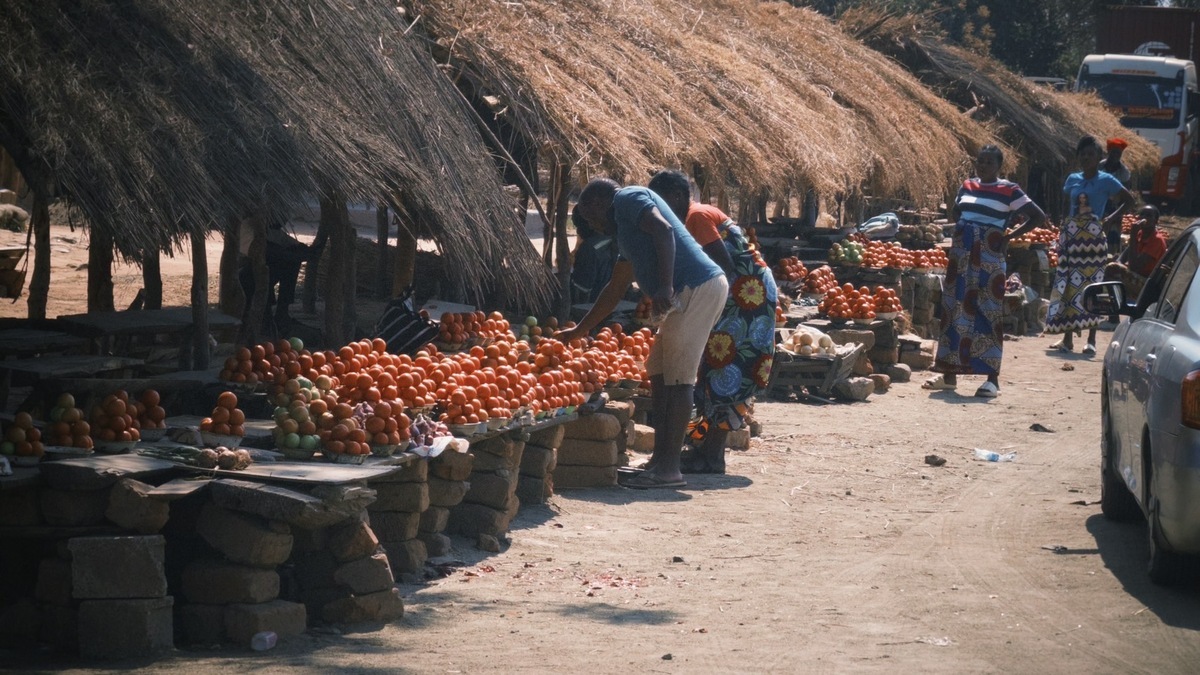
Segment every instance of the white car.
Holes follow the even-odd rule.
[[[1195,577],[1195,555],[1200,553],[1200,287],[1200,224],[1197,220],[1170,247],[1135,302],[1127,304],[1121,282],[1106,282],[1089,285],[1083,293],[1086,309],[1100,315],[1123,314],[1130,318],[1118,324],[1103,360],[1101,408],[1102,440],[1101,449],[1102,511],[1109,519],[1126,520],[1143,516],[1147,519],[1150,547],[1149,576],[1154,583],[1169,584]]]

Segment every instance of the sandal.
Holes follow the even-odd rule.
[[[943,375],[937,375],[930,378],[921,385],[923,389],[930,390],[947,390],[951,391],[956,389],[957,384],[950,384],[946,382]]]
[[[986,381],[976,390],[975,395],[976,397],[987,398],[996,398],[999,394],[999,390],[998,386],[990,381]]]
[[[1057,342],[1050,345],[1049,350],[1063,352],[1068,353],[1073,352],[1073,345],[1068,345],[1063,341],[1061,340]]]
[[[650,471],[645,471],[632,477],[621,483],[623,486],[635,489],[680,488],[686,487],[687,483],[682,480],[670,480],[662,478]]]

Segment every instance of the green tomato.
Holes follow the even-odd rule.
[[[300,437],[300,448],[307,450],[314,450],[318,447],[320,440],[317,435],[306,434]]]
[[[300,436],[296,433],[287,433],[283,439],[284,447],[289,448],[297,448],[300,444]]]
[[[289,338],[289,342],[293,350],[297,352],[303,350],[304,346],[303,342],[300,338],[296,337]]]
[[[299,384],[302,389],[312,389],[314,385],[312,381],[305,377],[301,376],[297,378]]]
[[[529,327],[537,326],[538,322],[537,318],[534,316],[528,316],[525,320],[525,325]]]
[[[0,443],[0,454],[9,455],[15,455],[15,444],[10,441],[6,440]]]

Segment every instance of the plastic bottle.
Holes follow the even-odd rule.
[[[266,651],[275,647],[277,643],[278,637],[276,633],[272,631],[263,631],[252,636],[251,643],[252,650],[257,651]]]
[[[983,450],[985,449],[975,448],[974,451],[975,458],[990,462],[1010,462],[1016,460],[1016,452],[1012,452],[1004,454],[1000,454],[993,451]]]

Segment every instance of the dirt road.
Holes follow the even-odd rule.
[[[1108,524],[1098,507],[1098,360],[1046,354],[1047,337],[1008,342],[1000,397],[990,402],[952,393],[924,393],[915,380],[855,405],[759,404],[767,439],[730,458],[731,476],[695,477],[686,491],[646,492],[615,489],[570,491],[555,497],[551,507],[524,508],[505,552],[488,555],[457,539],[456,557],[465,564],[442,579],[403,587],[408,614],[395,625],[362,627],[347,635],[313,632],[266,653],[189,652],[145,666],[150,670],[405,672],[997,672],[1192,673],[1200,659],[1200,598],[1196,590],[1165,590],[1151,585],[1143,572],[1145,526]],[[971,458],[974,447],[1019,453],[1012,463],[983,463]],[[931,452],[949,460],[940,468],[923,463]],[[964,377],[963,393],[970,394],[979,383]],[[1037,422],[1054,433],[1030,431]]]

